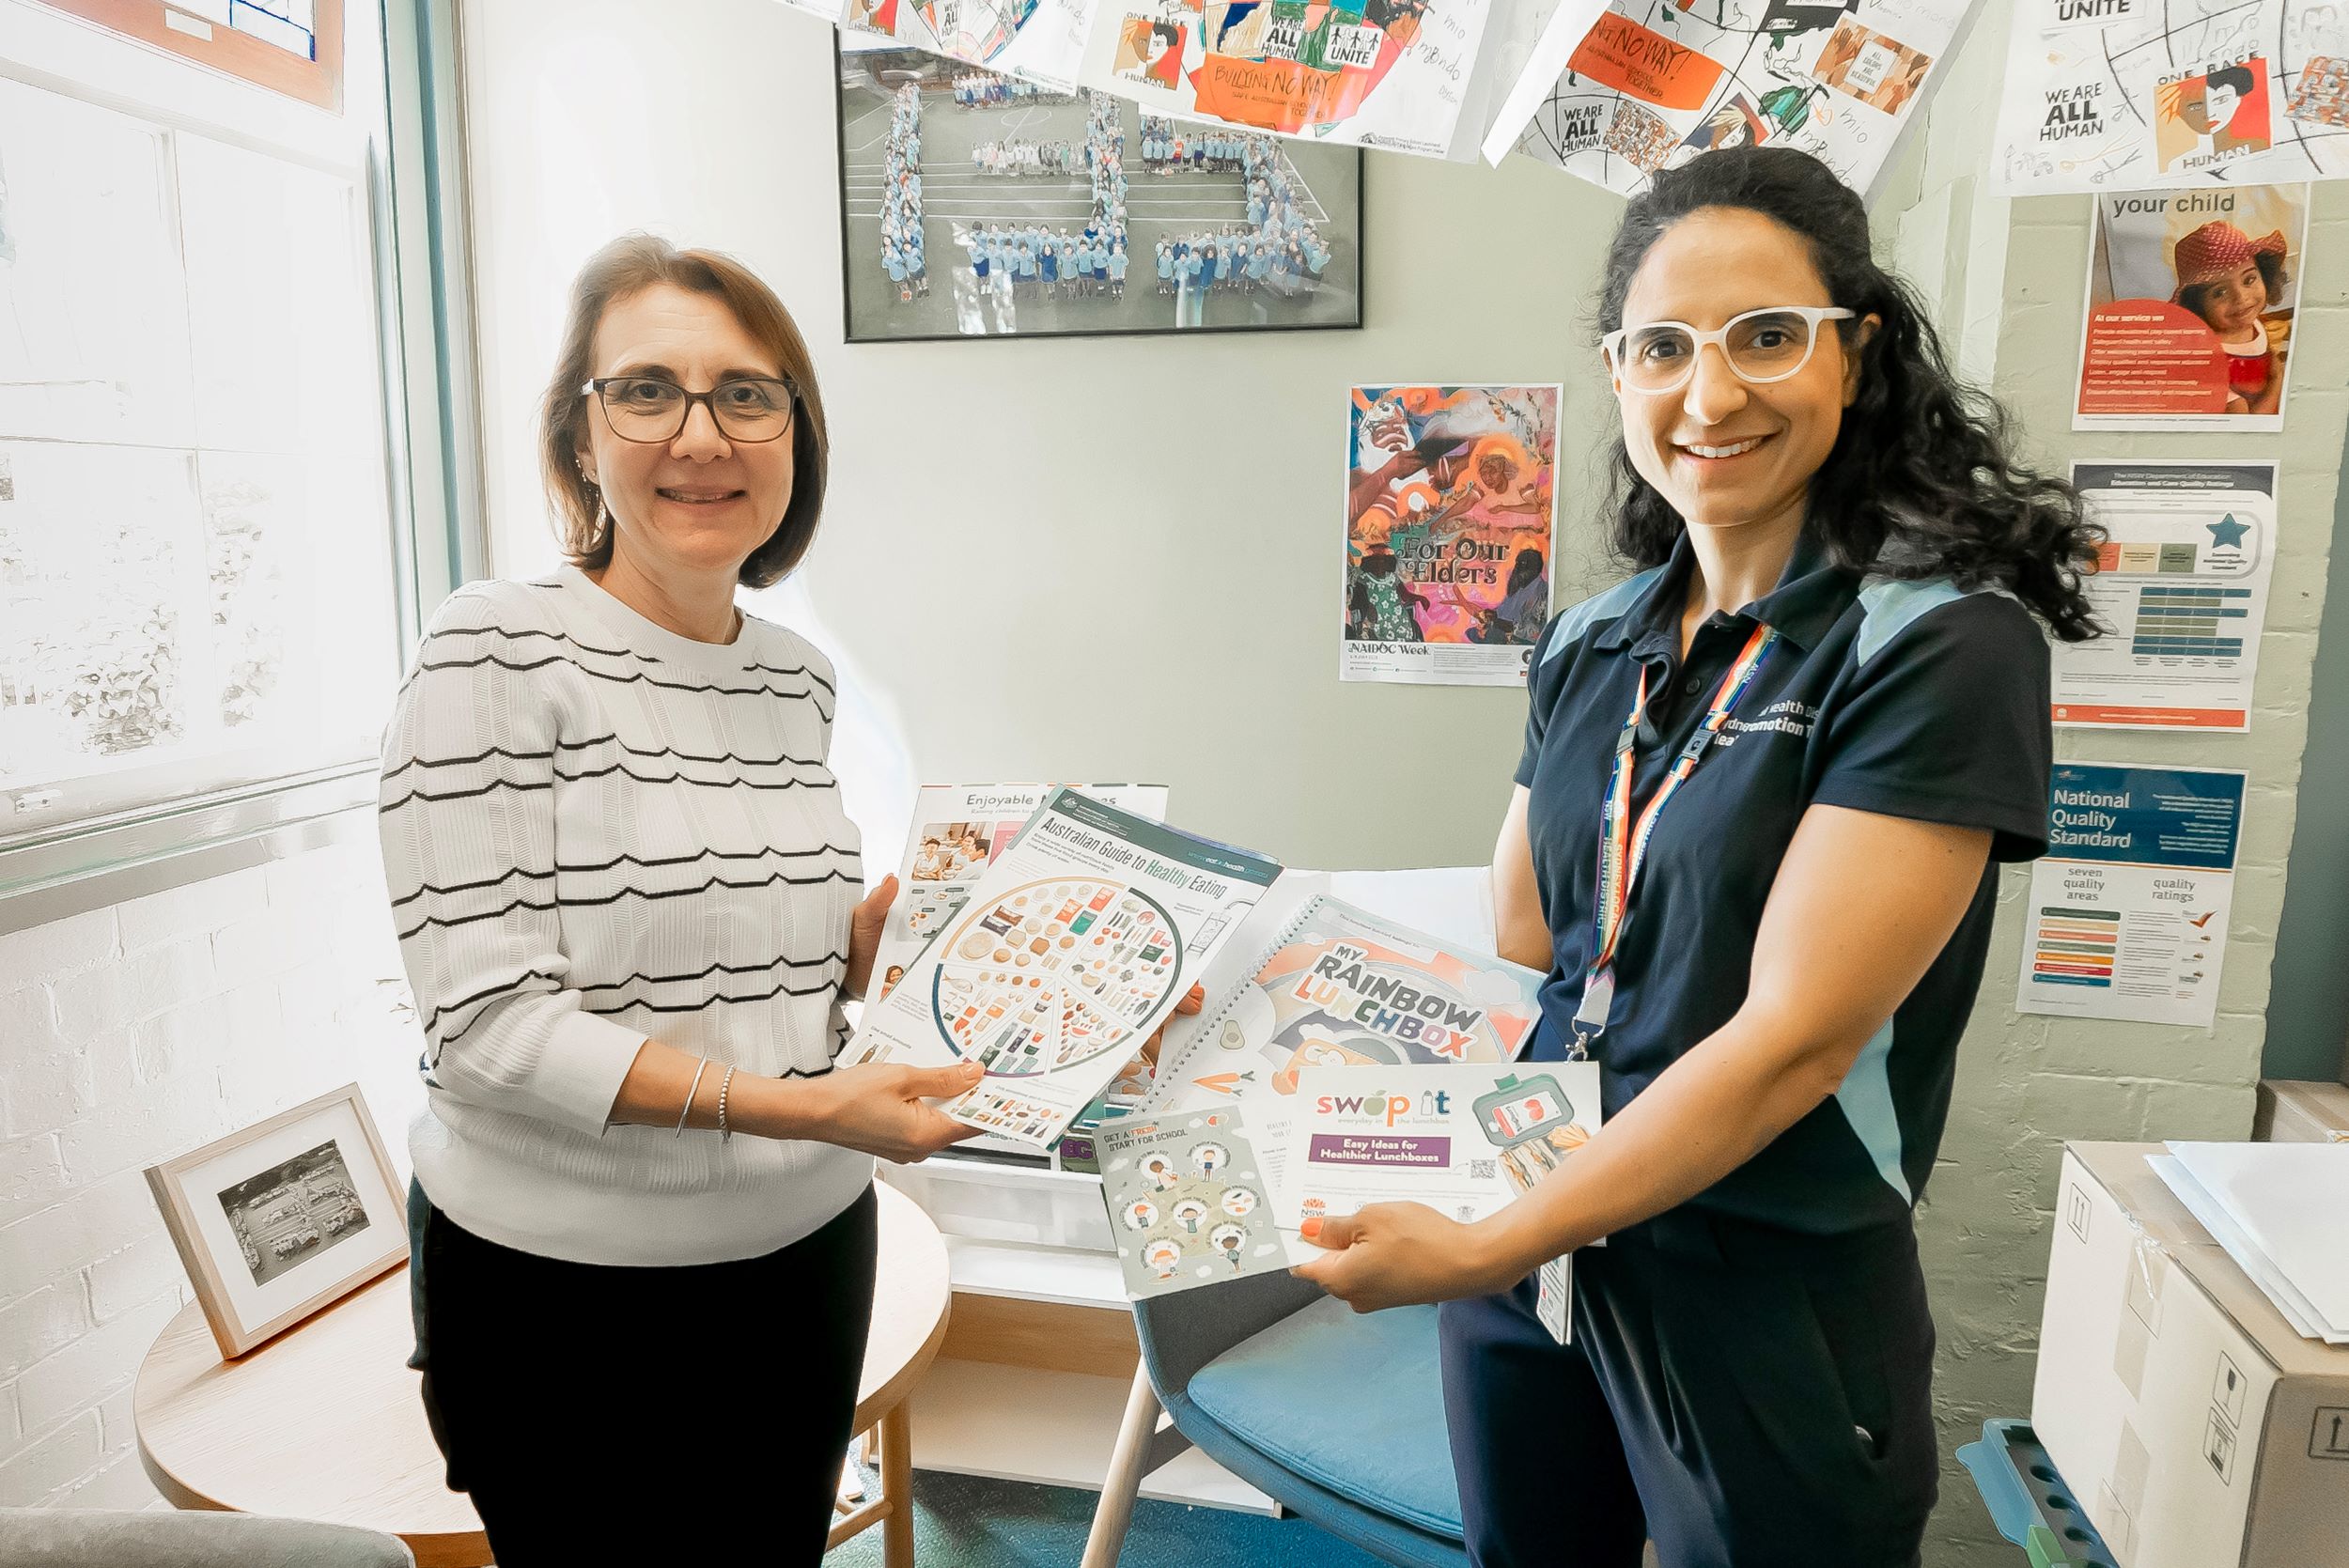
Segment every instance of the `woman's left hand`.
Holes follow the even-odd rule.
[[[843,987],[850,1000],[862,1000],[868,989],[873,967],[889,908],[899,886],[896,877],[891,873],[863,899],[853,909]]]
[[[1301,1234],[1326,1251],[1291,1270],[1361,1312],[1499,1293],[1515,1285],[1526,1270],[1513,1270],[1497,1254],[1486,1229],[1453,1220],[1416,1202],[1370,1204],[1349,1217],[1307,1221]]]

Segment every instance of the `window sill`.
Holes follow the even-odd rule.
[[[373,833],[378,763],[371,757],[327,768],[81,824],[0,846],[0,936]]]

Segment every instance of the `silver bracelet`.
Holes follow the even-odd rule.
[[[681,1139],[701,1080],[709,1063],[705,1056],[700,1062],[689,1091],[674,1135]]]
[[[730,1140],[732,1134],[727,1119],[727,1096],[731,1079],[737,1068],[730,1063],[726,1068],[722,1079],[719,1092],[717,1112],[717,1127],[723,1142]]]

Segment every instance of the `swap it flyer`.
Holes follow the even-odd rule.
[[[1300,1073],[1314,1066],[1429,1065],[1507,1063],[1523,1051],[1538,1020],[1541,974],[1494,956],[1458,953],[1425,936],[1325,895],[1312,900],[1253,975],[1226,998],[1215,1001],[1161,1072],[1164,1102],[1178,1105],[1214,1104],[1243,1096],[1294,1095]]]
[[[1151,113],[1231,124],[1280,134],[1434,156],[1471,155],[1477,130],[1464,107],[1476,97],[1480,54],[1492,0],[1101,0],[1085,53],[1083,84],[1135,101]]]
[[[1530,1190],[1579,1149],[1601,1126],[1600,1070],[1596,1063],[1545,1062],[1497,1066],[1314,1067],[1300,1076],[1281,1188],[1297,1208],[1293,1222],[1347,1215],[1380,1202],[1418,1202],[1463,1223],[1484,1219]]]

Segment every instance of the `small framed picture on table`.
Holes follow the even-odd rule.
[[[235,1358],[345,1296],[403,1261],[409,1249],[402,1186],[356,1084],[350,1084],[159,1165],[145,1172],[224,1358]]]

